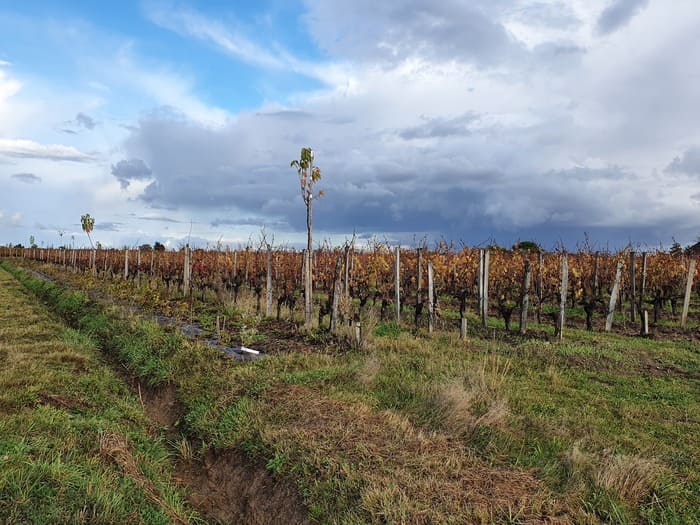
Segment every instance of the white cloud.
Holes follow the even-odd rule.
[[[198,39],[213,44],[226,54],[234,58],[261,68],[286,71],[315,78],[325,84],[344,85],[351,81],[351,75],[348,65],[337,62],[315,62],[301,59],[280,45],[274,43],[268,48],[258,44],[240,31],[233,30],[230,23],[226,27],[222,22],[211,19],[194,10],[166,5],[150,4],[147,9],[147,13],[152,22],[182,35]]]
[[[161,64],[144,64],[132,55],[131,46],[127,45],[123,47],[115,58],[113,63],[102,69],[102,73],[112,86],[121,86],[133,89],[142,96],[146,95],[158,106],[171,107],[194,120],[212,125],[222,125],[232,117],[226,110],[205,103],[193,93],[195,81],[174,72],[165,65]]]
[[[73,147],[69,146],[54,144],[40,144],[31,140],[19,139],[0,139],[0,155],[18,158],[43,159],[57,161],[88,162],[94,161],[96,157],[82,152]]]

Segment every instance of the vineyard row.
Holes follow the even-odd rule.
[[[533,310],[539,324],[544,314],[552,317],[561,336],[566,308],[582,308],[589,330],[597,313],[606,320],[605,329],[610,330],[615,311],[624,311],[631,321],[643,323],[648,309],[652,324],[657,324],[668,306],[683,328],[687,321],[692,290],[698,271],[695,259],[684,254],[663,252],[637,253],[627,250],[614,253],[586,251],[571,253],[542,253],[537,251],[467,248],[456,250],[443,246],[436,249],[402,249],[376,244],[371,249],[357,250],[349,247],[313,251],[314,301],[320,320],[329,314],[332,325],[336,319],[357,319],[369,303],[379,306],[381,320],[394,318],[398,321],[410,309],[416,327],[425,316],[430,330],[441,311],[452,305],[463,319],[469,308],[478,313],[485,325],[490,312],[496,311],[509,329],[513,315],[518,312],[521,332],[526,329],[529,309]],[[251,290],[257,298],[259,309],[264,296],[266,315],[272,315],[273,303],[277,302],[277,316],[284,306],[292,312],[299,297],[303,297],[304,253],[296,250],[274,250],[268,247],[221,251],[183,248],[177,251],[49,248],[17,248],[1,247],[0,257],[19,257],[58,265],[111,278],[140,279],[144,276],[161,281],[165,289],[188,295],[198,292],[204,297],[209,291],[219,300],[229,297],[237,301],[241,290]]]

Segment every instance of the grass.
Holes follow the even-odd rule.
[[[0,441],[0,523],[119,523],[136,522],[157,524],[198,522],[197,515],[184,504],[182,496],[174,486],[169,469],[169,454],[161,441],[151,436],[148,421],[122,382],[101,362],[93,344],[88,338],[58,322],[6,272],[0,268]]]
[[[497,321],[466,343],[453,334],[412,335],[393,323],[380,323],[367,332],[362,349],[339,354],[313,353],[280,354],[254,363],[230,363],[215,351],[182,340],[161,328],[134,321],[116,320],[86,304],[86,313],[76,321],[83,329],[103,314],[113,333],[130,332],[134,338],[109,337],[97,327],[88,333],[106,336],[105,346],[143,378],[154,383],[173,382],[185,407],[184,428],[205,447],[241,449],[263,461],[270,471],[295,482],[313,518],[322,523],[514,523],[539,520],[586,523],[700,523],[700,356],[693,342],[650,340],[567,328],[564,343],[502,335]],[[46,287],[38,291],[46,300],[61,296]],[[136,344],[145,337],[149,345]]]

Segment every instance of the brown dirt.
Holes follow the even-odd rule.
[[[230,523],[259,525],[288,524],[309,524],[308,513],[301,502],[294,485],[285,480],[273,477],[263,465],[257,464],[239,452],[231,450],[218,451],[208,450],[201,458],[181,459],[175,466],[174,476],[177,483],[185,488],[186,495],[191,505],[213,523]],[[179,436],[178,425],[185,412],[185,408],[177,398],[176,388],[172,385],[153,389],[133,380],[130,385],[142,402],[145,414],[171,441]]]
[[[144,388],[141,384],[137,382],[135,388],[143,405],[146,416],[154,423],[169,430],[175,431],[180,419],[184,414],[184,408],[181,403],[177,400],[175,385],[167,385],[161,388]]]
[[[210,450],[200,459],[181,463],[176,470],[176,480],[186,487],[190,502],[201,512],[216,523],[233,523],[257,525],[290,524],[304,524],[311,523],[307,516],[307,512],[300,502],[294,486],[285,480],[274,478],[262,465],[255,465],[244,455],[235,451],[214,452]]]

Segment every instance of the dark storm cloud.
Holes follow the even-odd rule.
[[[598,19],[596,28],[599,34],[605,35],[613,32],[626,24],[641,10],[648,5],[648,0],[613,0],[601,14]]]
[[[309,11],[306,18],[310,32],[319,46],[331,54],[355,59],[396,63],[412,56],[441,60],[459,59],[488,67],[510,60],[524,53],[523,45],[513,39],[505,27],[489,12],[503,2],[462,2],[455,0],[445,0],[438,2],[427,0],[407,0],[395,2],[378,2],[367,0],[348,2],[339,0],[309,3]]]
[[[420,125],[402,130],[399,134],[405,140],[431,138],[445,138],[451,136],[463,136],[471,133],[469,126],[471,123],[478,119],[478,115],[473,113],[468,113],[454,118],[447,119],[443,118],[427,118],[423,117],[424,123]]]
[[[132,180],[141,180],[150,178],[152,171],[141,159],[130,159],[128,160],[121,160],[116,165],[112,165],[111,170],[112,175],[116,177],[119,181],[122,189],[126,189]]]
[[[593,168],[584,167],[544,171],[538,168],[538,156],[555,156],[565,147],[570,124],[568,119],[525,128],[481,127],[468,134],[466,127],[477,117],[465,113],[453,119],[424,118],[424,125],[402,131],[407,138],[436,137],[434,145],[415,147],[412,140],[395,141],[396,133],[367,135],[364,126],[344,127],[341,134],[330,124],[317,121],[313,127],[316,138],[315,149],[323,175],[318,187],[327,193],[313,205],[316,228],[326,233],[371,232],[391,232],[398,238],[425,231],[455,239],[497,231],[509,238],[521,231],[585,230],[632,225],[638,229],[658,221],[664,205],[633,173],[619,167]],[[153,180],[140,198],[153,207],[175,207],[198,214],[215,213],[219,218],[209,219],[212,227],[263,225],[300,232],[305,230],[305,215],[296,172],[288,166],[291,159],[298,156],[298,145],[308,143],[308,136],[300,134],[294,121],[245,113],[236,121],[216,130],[187,120],[155,115],[143,119],[126,144],[127,152],[152,167]]]
[[[11,179],[12,178],[24,183],[31,184],[38,183],[42,181],[41,177],[31,173],[18,173],[11,175]]]
[[[682,156],[678,157],[678,156],[667,166],[666,171],[673,173],[682,173],[690,175],[700,175],[700,146],[695,146],[685,151]]]

